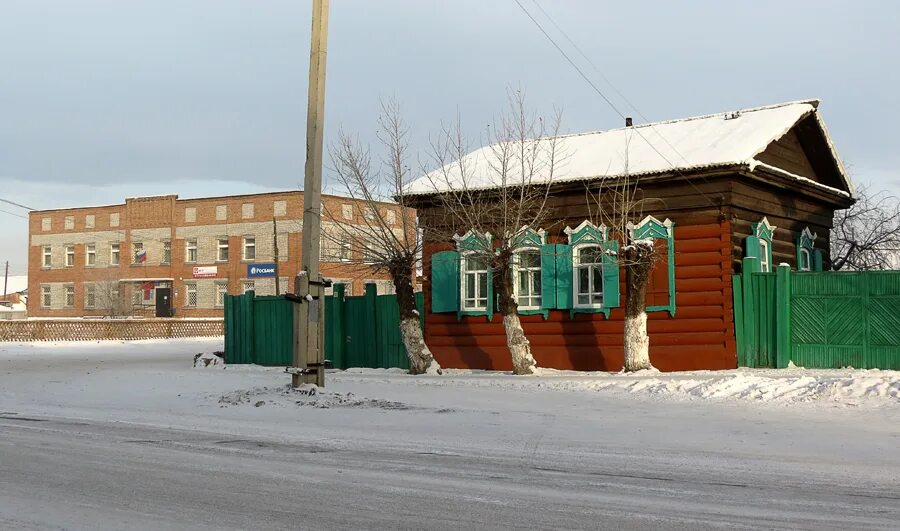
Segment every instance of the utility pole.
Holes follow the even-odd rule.
[[[300,299],[294,310],[295,323],[297,327],[294,339],[293,368],[288,370],[292,375],[292,386],[297,387],[304,383],[314,383],[320,387],[324,387],[324,306],[322,298],[322,282],[319,263],[322,167],[326,57],[329,0],[313,0],[308,97],[305,178],[304,185],[301,271],[295,282],[295,294]]]
[[[273,235],[274,257],[275,288],[275,296],[281,295],[280,287],[279,270],[278,261],[279,263],[279,254],[277,232],[277,222],[273,214]]]
[[[5,266],[4,287],[4,292],[3,296],[6,297],[8,293],[7,292],[8,283],[9,269],[9,263],[10,262],[6,261]]]

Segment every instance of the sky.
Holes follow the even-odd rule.
[[[0,197],[37,209],[121,203],[125,197],[174,193],[183,198],[301,188],[303,179],[311,2],[299,0],[78,0],[0,0]],[[894,97],[900,82],[900,2],[815,0],[734,2],[519,0],[620,111],[656,121],[809,98],[821,98],[820,112],[853,179],[900,194],[900,142],[895,131],[900,114]],[[562,108],[564,132],[580,132],[621,127],[621,117],[574,69],[513,0],[378,0],[331,0],[326,84],[325,143],[332,144],[341,129],[373,145],[380,100],[394,97],[411,129],[411,151],[425,151],[429,135],[458,117],[473,149],[483,140],[485,127],[504,106],[509,88],[525,90],[530,107],[545,114]],[[9,260],[11,275],[27,271],[27,225],[21,208],[0,202],[0,263]],[[333,189],[326,169],[326,190]],[[583,58],[566,36],[591,60]]]

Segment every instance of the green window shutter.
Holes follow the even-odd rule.
[[[745,257],[750,258],[760,258],[760,247],[759,238],[754,236],[748,236],[745,240]]]
[[[573,261],[572,246],[563,244],[555,244],[556,260],[556,307],[560,309],[568,309],[573,307],[573,288],[572,281],[573,271]]]
[[[619,251],[619,242],[615,240],[610,240],[603,243],[603,248],[605,252],[603,258],[603,288],[604,292],[603,297],[605,307],[613,308],[620,306],[620,293],[618,253]]]
[[[455,251],[443,251],[432,254],[431,271],[431,309],[433,313],[454,312],[459,311],[459,293],[460,289],[459,274],[459,253]]]
[[[496,298],[495,293],[493,287],[493,272],[489,267],[487,277],[487,290],[486,315],[489,321],[492,321],[494,312]]]
[[[541,255],[541,307],[544,309],[552,309],[557,307],[557,275],[556,248],[556,244],[547,244],[540,247]]]
[[[824,260],[823,259],[823,252],[819,249],[815,249],[813,253],[813,271],[824,271],[823,264]]]

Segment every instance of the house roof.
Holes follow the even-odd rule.
[[[687,172],[724,167],[742,166],[751,172],[762,169],[796,179],[839,195],[848,196],[852,194],[852,185],[817,111],[819,100],[805,100],[702,116],[639,125],[613,130],[556,136],[564,160],[554,168],[553,183],[573,181]],[[761,162],[754,158],[808,116],[813,116],[827,143],[844,186],[840,189],[824,185]],[[461,177],[458,165],[452,164],[431,172],[411,182],[406,190],[411,195],[428,195],[452,189],[467,188],[471,190],[498,188],[499,178],[490,168],[497,159],[491,146],[485,146],[466,155],[463,160],[467,176]],[[545,160],[532,183],[547,182],[549,165]]]

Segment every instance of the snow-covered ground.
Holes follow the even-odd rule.
[[[357,370],[328,372],[324,391],[292,391],[281,369],[246,366],[191,368],[195,353],[222,350],[222,341],[199,339],[166,341],[0,344],[0,457],[0,523],[20,527],[247,527],[242,517],[266,506],[239,504],[228,496],[223,470],[242,470],[240,490],[267,489],[273,480],[302,490],[304,476],[316,483],[316,509],[307,509],[312,527],[534,527],[703,528],[724,526],[812,528],[890,528],[900,519],[900,372],[837,370],[745,370],[713,372],[618,374],[542,370],[538,376],[519,377],[494,372],[449,370],[444,376],[409,376],[397,370]],[[112,496],[128,507],[139,491],[146,507],[136,512],[41,512],[39,503],[80,509],[95,496]],[[84,485],[84,494],[45,481],[44,468],[61,474],[70,467]],[[139,484],[121,478],[122,490],[98,485],[112,465]],[[292,527],[289,512],[266,515],[267,528]],[[370,495],[391,506],[418,505],[411,512],[377,512]],[[293,502],[288,488],[269,494],[272,504]],[[154,450],[132,448],[121,441],[151,444]],[[46,461],[40,448],[53,448],[53,459]],[[190,489],[193,481],[214,500]],[[180,514],[167,506],[191,505]],[[181,489],[173,502],[166,489]]]

